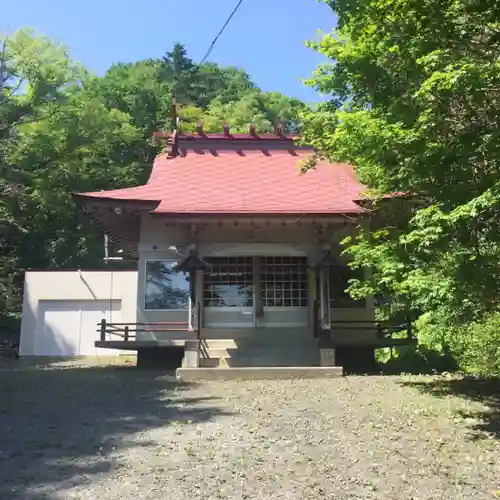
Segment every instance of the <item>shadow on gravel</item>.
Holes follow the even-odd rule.
[[[453,396],[457,396],[467,400],[478,402],[487,407],[487,411],[481,411],[461,412],[460,417],[474,419],[477,423],[473,424],[471,428],[476,438],[492,437],[495,439],[500,439],[500,379],[486,379],[464,378],[462,379],[446,379],[434,380],[427,382],[422,381],[416,382],[403,382],[403,386],[412,387],[438,397]]]
[[[13,364],[10,370],[4,364],[0,371],[0,498],[8,500],[26,499],[49,500],[66,489],[79,484],[82,489],[90,479],[121,466],[116,457],[123,450],[142,445],[135,441],[136,434],[149,429],[159,428],[174,424],[193,424],[210,420],[224,414],[210,398],[191,398],[187,391],[191,385],[178,383],[172,374],[148,370],[142,371],[132,367],[81,367],[38,369]]]

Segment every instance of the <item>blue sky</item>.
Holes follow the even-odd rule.
[[[24,27],[32,27],[39,33],[61,40],[69,46],[72,57],[100,75],[114,62],[127,62],[162,55],[178,41],[185,44],[191,57],[196,61],[202,58],[213,39],[236,4],[236,0],[147,0],[140,2],[125,0],[24,0],[19,4],[10,0],[2,6],[2,30],[12,31]],[[315,37],[318,29],[329,32],[335,25],[335,17],[327,6],[314,0],[245,0],[213,50],[209,60],[224,65],[234,65],[245,69],[263,90],[275,90],[309,102],[318,100],[320,96],[297,81],[301,78],[308,77],[318,62],[323,61],[320,56],[304,46],[304,41]]]

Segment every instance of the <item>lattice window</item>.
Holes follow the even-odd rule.
[[[261,257],[260,262],[261,297],[265,307],[306,307],[308,304],[308,284],[307,261],[306,257]]]
[[[253,307],[253,266],[252,257],[216,257],[204,259],[212,265],[211,269],[204,274],[204,303],[205,307]]]
[[[365,299],[359,300],[354,300],[346,290],[350,285],[350,279],[360,279],[362,271],[358,270],[354,270],[344,265],[337,265],[329,267],[329,283],[330,307],[334,309],[342,309],[365,308],[366,304]]]

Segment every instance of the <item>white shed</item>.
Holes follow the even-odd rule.
[[[119,354],[120,351],[96,348],[93,343],[100,338],[96,326],[103,318],[110,322],[122,322],[135,323],[137,312],[137,271],[107,271],[67,270],[63,271],[26,271],[25,281],[19,355],[24,356],[90,356]]]

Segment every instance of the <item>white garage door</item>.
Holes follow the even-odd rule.
[[[35,355],[46,356],[58,356],[81,355],[89,356],[118,354],[119,351],[95,348],[93,343],[100,338],[97,325],[104,317],[107,321],[120,322],[121,300],[71,300],[63,301],[39,301],[40,316],[37,322],[37,330],[35,340]]]

